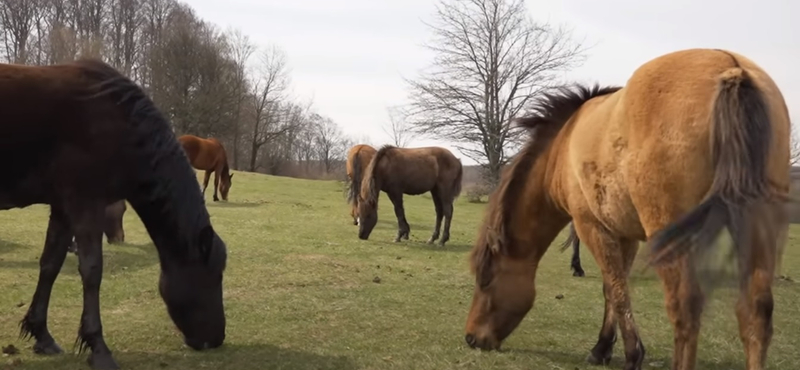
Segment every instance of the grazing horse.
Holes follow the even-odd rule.
[[[34,353],[55,354],[64,352],[48,330],[48,308],[53,285],[62,267],[73,234],[78,244],[79,271],[83,287],[83,307],[77,341],[79,354],[90,348],[88,362],[93,369],[119,369],[104,338],[100,312],[100,290],[103,268],[102,238],[105,210],[113,203],[126,199],[140,218],[157,249],[161,267],[158,288],[169,315],[188,346],[196,350],[218,347],[224,342],[226,321],[222,295],[222,283],[227,257],[226,245],[213,229],[193,171],[169,124],[142,88],[108,65],[98,60],[83,59],[71,63],[49,66],[28,66],[0,64],[0,102],[4,118],[0,127],[0,156],[15,158],[0,179],[0,209],[20,208],[35,204],[49,204],[50,213],[37,285],[27,312],[20,323],[21,336],[35,338]]]
[[[103,232],[106,236],[108,244],[113,244],[124,243],[123,215],[127,209],[125,200],[121,200],[106,206],[103,219]],[[69,249],[69,251],[77,254],[77,243],[73,240]]]
[[[409,239],[410,226],[406,220],[403,205],[403,194],[417,195],[430,191],[435,206],[436,220],[434,231],[427,243],[432,244],[439,238],[442,218],[445,218],[444,229],[439,245],[443,246],[449,240],[454,200],[460,195],[462,184],[463,170],[461,162],[449,150],[439,147],[401,148],[386,144],[378,150],[366,169],[362,183],[359,198],[359,215],[360,219],[358,237],[363,240],[367,240],[378,219],[377,209],[380,190],[386,192],[394,206],[394,210],[398,221],[398,232],[395,242],[399,242],[402,238]]]
[[[353,225],[359,225],[358,208],[358,202],[361,186],[361,182],[366,169],[377,150],[367,144],[359,144],[350,148],[347,155],[346,167],[346,171],[348,182],[347,202],[351,204],[351,215],[353,219]]]
[[[202,191],[203,196],[207,187],[212,171],[214,174],[214,186],[213,201],[219,201],[217,194],[217,189],[219,189],[219,193],[223,200],[227,201],[229,190],[232,184],[232,177],[227,160],[226,151],[220,142],[215,138],[204,139],[193,135],[182,135],[178,139],[188,158],[192,166],[199,170],[205,170],[205,174]]]
[[[646,353],[634,319],[627,280],[641,240],[648,243],[650,264],[655,267],[664,287],[666,309],[674,330],[673,370],[694,370],[704,296],[697,268],[705,268],[718,252],[714,240],[727,226],[735,246],[730,257],[738,261],[740,294],[736,312],[748,370],[763,370],[772,334],[772,287],[777,235],[789,226],[784,204],[789,192],[790,121],[784,99],[770,76],[747,57],[731,52],[708,49],[689,49],[662,55],[638,67],[624,87],[562,88],[535,101],[533,115],[517,121],[533,135],[505,171],[491,201],[470,258],[475,280],[475,289],[465,328],[465,341],[472,348],[495,349],[511,334],[534,304],[535,276],[540,260],[556,236],[572,219],[578,236],[585,242],[602,271],[605,312],[599,337],[587,360],[592,364],[609,363],[619,326],[624,345],[624,370],[640,370]]]

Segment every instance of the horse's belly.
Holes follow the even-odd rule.
[[[638,213],[633,203],[625,185],[622,181],[600,181],[595,183],[593,187],[594,195],[591,207],[597,218],[607,227],[613,231],[628,238],[643,240],[645,239],[645,233],[640,221]]]

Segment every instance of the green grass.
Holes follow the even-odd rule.
[[[456,204],[451,241],[444,249],[425,244],[435,219],[430,196],[405,197],[406,216],[412,226],[411,241],[393,244],[397,224],[389,200],[382,194],[379,223],[368,242],[358,240],[339,182],[304,181],[238,172],[227,203],[213,203],[206,194],[213,224],[230,249],[225,282],[225,299],[228,321],[226,346],[200,354],[184,347],[157,293],[158,264],[156,253],[136,214],[130,208],[125,217],[127,245],[106,246],[101,302],[105,338],[123,369],[485,369],[593,369],[583,361],[597,337],[603,313],[601,283],[595,263],[585,248],[582,255],[587,278],[573,278],[569,269],[569,254],[552,247],[543,260],[537,278],[538,297],[533,309],[504,345],[503,352],[483,353],[465,348],[463,330],[474,282],[466,259],[485,205],[467,203],[463,198]],[[18,339],[18,325],[33,294],[48,215],[44,205],[0,212],[0,315],[0,344],[18,346],[22,354],[2,358],[1,367],[16,358],[18,369],[84,369],[86,356],[72,353],[82,307],[82,293],[75,255],[70,254],[55,286],[50,308],[50,330],[67,354],[54,357],[33,356],[30,342]],[[697,369],[744,369],[744,359],[733,310],[734,297],[729,290],[716,293],[705,312]],[[645,368],[668,368],[672,347],[672,331],[666,317],[660,283],[649,273],[632,277],[634,313],[647,353]],[[791,369],[800,366],[800,284],[781,281],[775,286],[775,333],[769,355],[769,369]],[[789,275],[798,275],[800,227],[793,226],[784,266]],[[622,368],[622,340],[617,343],[612,368]]]

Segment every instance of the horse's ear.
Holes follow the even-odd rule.
[[[228,178],[230,179],[228,180],[232,179],[232,178],[234,174],[235,173],[231,173]]]
[[[208,264],[213,247],[214,237],[214,231],[211,225],[207,225],[200,230],[198,237],[198,249],[200,257],[204,264]]]

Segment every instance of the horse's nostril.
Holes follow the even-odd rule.
[[[467,334],[465,337],[465,340],[468,345],[473,348],[475,347],[476,341],[475,336],[471,334]]]

